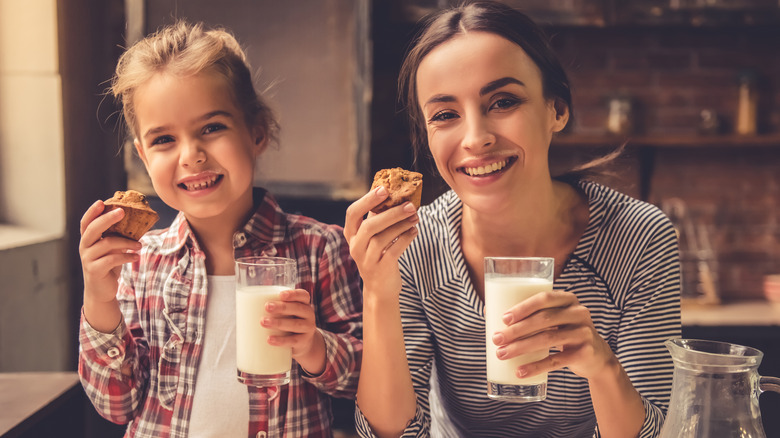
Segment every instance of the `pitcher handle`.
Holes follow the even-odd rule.
[[[762,393],[766,391],[772,391],[780,393],[780,378],[764,376],[761,376],[759,380],[759,389]]]

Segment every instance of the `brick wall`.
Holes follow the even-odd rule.
[[[598,136],[606,134],[607,100],[617,93],[632,96],[635,104],[638,135],[688,138],[698,135],[701,109],[712,109],[721,117],[726,135],[733,131],[738,99],[738,74],[745,69],[755,69],[759,78],[759,133],[780,140],[780,26],[748,28],[635,27],[631,28],[551,28],[554,45],[570,75],[574,95],[575,119],[568,135]],[[719,291],[725,299],[762,297],[762,276],[780,271],[780,143],[768,146],[708,146],[705,136],[701,145],[630,148],[621,162],[621,179],[611,182],[635,197],[642,192],[641,185],[646,184],[647,200],[658,205],[671,198],[679,198],[685,203],[688,215],[696,226],[705,228],[715,251]],[[569,145],[553,151],[552,160],[567,160],[590,153]],[[644,183],[638,170],[649,161],[652,171]]]

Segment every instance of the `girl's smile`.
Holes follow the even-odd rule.
[[[205,190],[211,189],[215,189],[223,179],[223,175],[213,172],[207,171],[209,172],[203,172],[199,174],[187,177],[181,179],[178,185],[180,188],[189,192],[196,193],[201,193]]]

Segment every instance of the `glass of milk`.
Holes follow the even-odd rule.
[[[294,259],[276,257],[244,257],[236,260],[236,343],[238,380],[246,385],[263,387],[289,384],[292,359],[291,348],[270,345],[267,340],[270,335],[283,335],[283,332],[266,328],[261,325],[261,320],[266,316],[265,305],[270,301],[278,301],[281,291],[295,289],[297,282],[297,266]]]
[[[518,378],[515,371],[521,365],[543,359],[549,355],[549,350],[531,351],[506,360],[499,360],[496,353],[498,347],[492,341],[493,334],[506,327],[502,320],[504,314],[515,305],[535,294],[553,289],[554,259],[539,257],[485,257],[485,308],[486,330],[487,380],[487,391],[490,398],[513,402],[530,402],[546,399],[547,373],[541,374],[526,378]]]

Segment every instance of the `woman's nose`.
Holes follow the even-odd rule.
[[[495,136],[490,129],[487,121],[484,117],[478,116],[471,116],[466,119],[464,136],[462,143],[463,147],[469,149],[477,149],[490,146],[495,143]]]
[[[181,147],[180,160],[180,164],[185,167],[203,164],[206,160],[206,154],[202,147],[201,143],[196,139],[189,139],[182,142]]]

